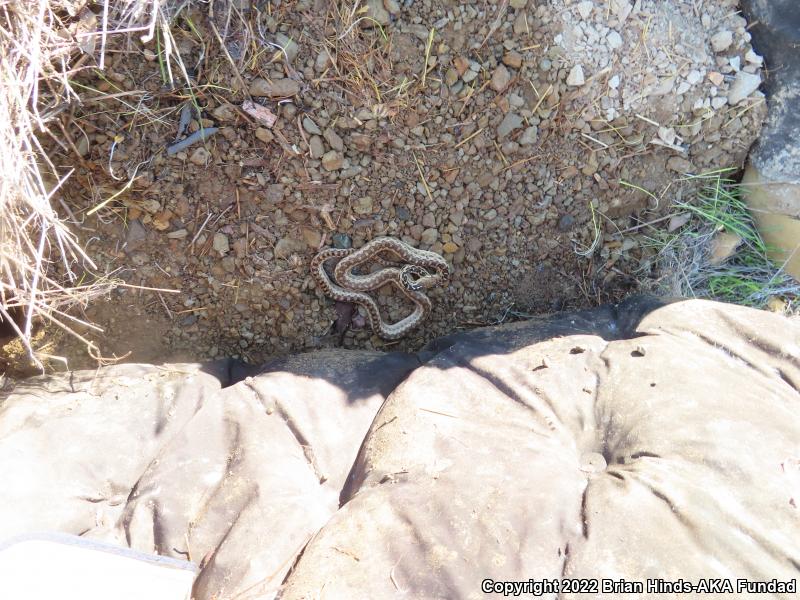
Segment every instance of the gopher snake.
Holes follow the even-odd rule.
[[[450,273],[448,263],[439,254],[414,248],[396,238],[382,237],[374,240],[359,249],[326,249],[317,254],[311,261],[311,273],[317,283],[327,296],[339,301],[359,304],[365,308],[373,331],[381,337],[390,340],[401,338],[422,322],[432,308],[431,301],[422,290],[446,284]],[[375,300],[366,293],[379,288],[388,283],[394,285],[416,305],[412,313],[396,323],[387,324],[382,318]],[[392,265],[366,275],[351,273],[355,268],[371,260],[385,264],[389,264],[382,254],[393,255],[404,266]],[[339,259],[334,269],[333,279],[325,272],[324,264],[331,259]]]

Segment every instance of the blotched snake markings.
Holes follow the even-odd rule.
[[[450,274],[449,266],[443,257],[433,252],[417,249],[395,238],[382,237],[376,239],[357,249],[326,249],[316,255],[311,262],[311,274],[327,296],[339,301],[359,304],[365,308],[372,330],[382,338],[391,340],[403,337],[422,322],[431,311],[432,303],[423,290],[446,284]],[[386,323],[381,316],[377,303],[368,293],[388,283],[395,285],[415,306],[413,312],[396,323]],[[364,275],[352,273],[354,269],[370,261],[391,265],[377,271]],[[333,278],[329,276],[324,267],[326,261],[339,259],[334,269]],[[389,264],[386,254],[394,259],[394,264]]]

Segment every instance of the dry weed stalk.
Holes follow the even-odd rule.
[[[14,330],[39,368],[43,366],[32,344],[33,327],[37,318],[62,329],[85,343],[90,354],[100,360],[98,348],[79,331],[99,328],[68,313],[69,309],[76,306],[86,307],[92,300],[114,288],[115,280],[95,276],[96,266],[83,250],[80,243],[53,208],[53,200],[70,173],[60,173],[48,158],[37,137],[46,134],[66,152],[74,150],[72,140],[67,139],[61,118],[69,104],[80,99],[69,83],[76,71],[94,63],[101,68],[108,34],[139,32],[152,35],[160,9],[161,0],[125,0],[111,4],[106,0],[96,16],[83,0],[0,0],[0,65],[3,80],[0,89],[0,150],[3,156],[0,180],[0,318]],[[91,57],[100,40],[98,62]],[[116,23],[117,30],[110,30],[110,23]]]
[[[390,59],[391,41],[381,26],[370,17],[363,1],[331,3],[328,21],[333,24],[334,35],[322,40],[325,48],[333,59],[328,78],[341,83],[341,89],[350,96],[354,105],[368,107],[379,118],[393,117],[402,104],[411,82],[392,88],[392,77],[393,69]],[[364,29],[365,22],[369,28]]]

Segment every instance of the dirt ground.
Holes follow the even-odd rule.
[[[131,285],[162,290],[121,288],[86,309],[86,316],[106,331],[92,335],[106,355],[141,361],[237,356],[255,364],[272,355],[335,346],[333,303],[317,289],[308,271],[311,257],[324,246],[359,247],[376,236],[387,235],[442,254],[454,268],[449,287],[433,291],[434,312],[424,325],[399,342],[385,343],[365,328],[348,330],[341,343],[348,348],[416,349],[434,337],[460,329],[620,299],[655,276],[649,239],[671,223],[672,203],[691,191],[683,177],[725,167],[741,167],[767,111],[757,86],[762,62],[751,50],[745,22],[733,1],[628,0],[462,2],[421,0],[236,2],[189,5],[174,16],[170,60],[166,60],[167,37],[109,36],[104,72],[89,67],[74,81],[78,97],[64,114],[62,147],[50,142],[51,160],[71,175],[56,206],[83,240],[100,273],[111,273]],[[46,352],[68,357],[73,367],[93,364],[76,341],[63,337]],[[166,148],[203,126],[219,128],[212,136],[170,156]],[[379,301],[394,321],[408,309],[390,290],[380,290]],[[247,112],[248,100],[277,116],[272,127]]]

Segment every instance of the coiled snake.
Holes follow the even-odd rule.
[[[433,252],[417,249],[395,238],[381,237],[371,241],[359,249],[326,249],[317,254],[311,261],[311,274],[326,295],[336,300],[358,304],[364,307],[373,331],[382,338],[392,340],[403,337],[422,322],[431,311],[432,305],[424,290],[447,283],[450,273],[449,266],[443,257]],[[367,292],[377,289],[388,283],[394,284],[415,306],[413,312],[396,323],[388,324],[381,317],[377,303]],[[352,273],[354,269],[370,260],[386,265],[383,269],[364,275]],[[325,263],[333,259],[339,259],[334,269],[333,278],[329,276],[324,267]],[[389,261],[383,255],[392,255],[396,261]]]

